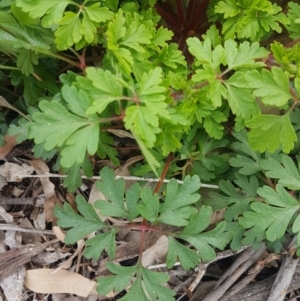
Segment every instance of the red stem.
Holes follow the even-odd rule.
[[[193,15],[191,19],[191,21],[188,27],[188,31],[192,30],[196,30],[195,29],[197,25],[200,21],[201,18],[200,17],[206,12],[206,8],[208,5],[209,0],[203,0],[200,4],[196,11]]]
[[[186,27],[184,13],[182,4],[181,0],[176,0],[176,6],[179,19],[180,25],[180,29],[184,28]]]
[[[170,165],[173,158],[173,154],[171,153],[170,153],[167,158],[162,174],[159,181],[156,186],[153,192],[153,194],[157,193],[160,189],[162,185],[164,179],[166,175]],[[144,217],[142,224],[142,226],[140,226],[141,230],[141,236],[139,254],[139,261],[143,260],[142,259],[142,254],[144,249],[145,235],[146,231],[148,230],[147,223],[146,219]]]

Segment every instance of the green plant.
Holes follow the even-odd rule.
[[[96,202],[101,214],[129,220],[128,228],[134,227],[142,232],[157,231],[157,224],[178,226],[167,234],[169,238],[168,268],[178,259],[186,269],[196,265],[199,260],[210,260],[214,255],[214,248],[229,248],[236,250],[243,245],[258,247],[264,240],[278,252],[288,234],[299,235],[299,176],[300,64],[300,5],[294,1],[276,0],[206,0],[162,1],[148,0],[104,1],[84,0],[80,1],[10,0],[0,2],[0,65],[1,95],[7,100],[0,103],[0,144],[5,144],[5,135],[16,135],[19,143],[28,139],[34,141],[33,154],[48,161],[51,168],[67,174],[64,185],[72,193],[82,184],[81,173],[89,177],[100,171],[95,161],[108,159],[115,167],[123,162],[111,130],[126,131],[145,158],[144,162],[135,165],[131,170],[135,175],[182,179],[184,184],[179,189],[174,179],[166,186],[166,196],[159,195],[159,186],[153,191],[136,183],[126,193],[122,179],[115,181],[112,173],[106,169],[101,171],[103,179],[98,186],[108,198],[108,202]],[[99,235],[87,241],[85,255],[89,258],[98,258],[104,249],[113,257],[117,227],[110,227],[101,221],[93,207],[78,196],[77,203],[81,217],[67,205],[55,210],[61,226],[74,228],[68,232],[66,242],[73,243],[91,232],[102,231]],[[160,285],[168,280],[164,275],[153,274],[142,267],[140,263],[133,267],[119,267],[109,264],[109,270],[116,275],[100,282],[99,291],[108,286],[106,280],[116,284],[108,289],[124,290],[134,275],[136,280],[125,300],[138,294],[140,300],[171,299],[172,294]],[[199,180],[219,185],[220,190],[200,200],[196,192],[200,188]],[[212,211],[225,209],[224,219],[212,230],[206,231]],[[183,190],[189,192],[188,197],[173,203]],[[144,219],[140,225],[131,221],[139,215]],[[80,230],[74,221],[81,221],[85,226]],[[106,187],[116,190],[116,195],[110,195]],[[123,277],[124,281],[118,286],[117,281]],[[221,241],[220,233],[227,233]],[[153,288],[159,295],[152,295]]]

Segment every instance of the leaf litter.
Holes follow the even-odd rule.
[[[0,167],[0,176],[4,179],[0,194],[2,199],[16,199],[20,203],[0,207],[1,224],[6,226],[5,230],[0,230],[1,237],[0,244],[0,285],[2,289],[2,299],[10,301],[37,300],[50,300],[49,296],[54,300],[86,300],[90,301],[120,299],[118,292],[109,292],[105,295],[98,295],[96,288],[98,278],[117,270],[107,263],[111,261],[119,266],[128,265],[129,267],[135,264],[139,254],[140,233],[126,228],[119,231],[116,237],[117,244],[114,258],[110,260],[106,253],[102,254],[99,260],[89,259],[84,259],[83,253],[86,249],[84,240],[76,240],[74,245],[65,245],[65,231],[57,226],[57,219],[53,212],[55,205],[65,203],[78,212],[78,207],[75,202],[75,197],[80,195],[89,205],[101,200],[101,208],[110,211],[112,204],[101,190],[109,188],[109,181],[104,185],[100,186],[95,181],[85,180],[84,186],[75,193],[68,193],[62,189],[59,180],[48,178],[49,166],[43,160],[21,159],[16,159],[12,162],[4,162]],[[199,263],[195,270],[184,271],[176,261],[173,268],[167,270],[168,260],[167,255],[169,243],[167,236],[152,232],[146,235],[145,245],[142,262],[144,266],[154,270],[163,271],[171,277],[167,285],[180,296],[184,287],[191,287],[190,295],[194,294],[193,301],[197,296],[206,294],[209,290],[201,280],[210,275],[210,264]],[[168,199],[162,210],[163,214],[161,218],[168,224],[168,209],[173,215],[178,217],[183,230],[181,236],[190,243],[187,248],[198,244],[194,237],[201,236],[201,229],[194,230],[194,234],[188,234],[188,228],[185,224],[185,212],[181,215],[180,203],[182,199],[177,197],[174,204]],[[100,223],[108,223],[112,225],[125,225],[129,222],[121,218],[101,216]],[[133,163],[126,161],[124,165],[116,170],[116,176],[130,176],[128,165]],[[151,276],[146,269],[142,272],[138,271],[134,272],[135,277],[146,277],[145,281],[150,281]],[[231,256],[236,253],[225,251],[217,254],[217,258],[213,261]],[[135,189],[136,180],[126,181],[126,189]],[[173,181],[168,185],[174,190],[174,194],[182,189]],[[216,222],[216,217],[206,220],[205,224],[213,226]],[[30,175],[34,173],[41,176],[36,178],[24,178],[19,176]],[[183,199],[188,194],[193,193],[193,187],[183,192]],[[178,243],[171,243],[176,247],[173,251],[179,255],[181,251],[178,247]],[[140,222],[142,220],[135,220],[135,216],[128,211],[126,214],[135,221]],[[201,277],[194,277],[202,268],[204,272]],[[120,204],[116,203],[120,210],[127,210]],[[89,239],[95,237],[96,232],[88,235]],[[168,230],[172,231],[173,224],[171,221]],[[214,285],[218,277],[212,276]],[[195,229],[197,220],[201,217],[195,216]],[[191,263],[197,258],[190,257]],[[141,157],[137,157],[133,162],[138,161]],[[125,206],[133,206],[130,202]],[[223,238],[218,242],[222,244]],[[40,203],[35,202],[38,198]],[[130,288],[124,287],[125,291]],[[23,197],[24,202],[20,201]]]

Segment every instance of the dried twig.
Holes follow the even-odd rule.
[[[280,268],[277,274],[269,295],[267,301],[283,301],[287,292],[294,275],[297,265],[299,261],[299,258],[293,258],[293,256],[296,250],[295,244],[297,239],[297,235],[295,235],[290,243],[288,248],[288,252],[285,256],[282,263]]]
[[[0,254],[0,280],[8,276],[14,272],[22,265],[30,261],[31,257],[38,254],[39,253],[45,248],[50,245],[59,241],[58,239],[54,239],[54,240],[49,241],[34,247],[30,246],[25,246],[19,249],[13,249],[9,251]]]
[[[46,234],[51,235],[55,235],[53,231],[51,230],[36,229],[32,228],[32,229],[27,228],[23,228],[19,226],[12,224],[0,224],[0,230],[13,231],[24,232],[29,233]]]
[[[157,178],[147,178],[131,176],[116,176],[116,179],[122,178],[126,180],[127,181],[139,181],[151,183],[157,183],[161,180]],[[47,173],[48,174],[36,175],[18,175],[19,179],[26,178],[42,178],[46,177],[48,178],[52,177],[59,178],[63,178],[67,177],[67,175],[63,175]],[[201,183],[201,187],[206,188],[215,189],[219,189],[219,186],[215,185]],[[81,176],[82,179],[88,179],[97,180],[102,178],[99,176],[94,176],[89,178],[85,176]],[[162,183],[167,183],[171,181],[168,179],[164,179]],[[183,184],[183,181],[179,180],[176,180],[179,184]]]
[[[256,252],[252,249],[247,249],[232,265],[224,274],[213,289],[213,290],[208,293],[201,301],[213,301],[224,300],[220,298],[222,298],[225,293],[238,279],[252,264],[256,262],[261,255],[266,249],[265,244],[258,250]]]

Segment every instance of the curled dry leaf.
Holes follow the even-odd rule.
[[[48,198],[52,197],[55,193],[55,188],[54,184],[50,181],[48,177],[41,177],[40,180],[42,184],[44,192],[47,198]],[[38,175],[44,175],[49,173],[49,169],[48,167],[43,161],[39,160],[34,160],[30,162],[31,165],[34,169]]]
[[[35,292],[44,294],[57,293],[65,293],[74,294],[82,297],[86,297],[94,291],[92,290],[96,287],[96,282],[84,277],[77,273],[72,273],[68,271],[64,270],[60,270],[54,273],[51,273],[55,270],[49,269],[36,269],[32,270],[27,270],[25,278],[25,286],[29,289]]]
[[[54,213],[54,208],[56,204],[61,205],[62,205],[61,201],[55,196],[57,195],[52,195],[52,196],[46,199],[44,205],[45,214],[45,218],[46,222],[55,222],[56,220]]]
[[[143,267],[147,267],[155,263],[156,262],[163,262],[168,251],[168,237],[164,235],[162,235],[155,243],[155,244],[143,252],[142,261]]]
[[[18,144],[16,140],[17,136],[13,136],[5,135],[4,140],[5,138],[5,145],[0,147],[0,159],[2,159],[8,154],[9,154],[12,149]]]
[[[0,166],[0,176],[1,176],[8,182],[21,182],[24,176],[32,174],[34,170],[33,167],[30,166],[26,164],[18,165],[20,164],[5,162],[4,164]]]

